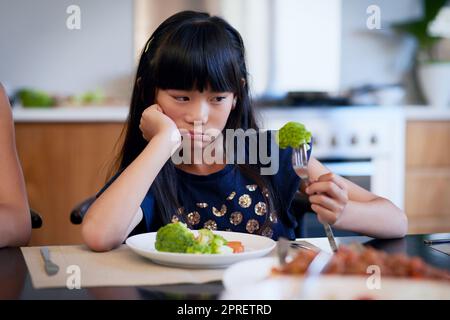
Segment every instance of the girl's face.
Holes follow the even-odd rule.
[[[215,140],[225,127],[229,115],[234,106],[234,92],[213,92],[208,89],[202,92],[198,91],[190,91],[170,89],[165,90],[157,89],[156,96],[156,102],[167,116],[173,120],[182,134],[187,135],[190,139],[193,147],[199,147],[203,148]]]

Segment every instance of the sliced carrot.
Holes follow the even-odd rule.
[[[240,241],[229,241],[226,245],[233,249],[233,253],[239,253],[244,251],[244,247]]]

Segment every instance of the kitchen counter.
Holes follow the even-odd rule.
[[[47,108],[29,108],[13,107],[13,117],[15,122],[75,122],[124,122],[128,115],[128,106],[109,106],[87,107],[81,106],[83,107],[69,107]]]
[[[392,114],[403,116],[406,121],[450,121],[450,106],[446,108],[435,108],[428,106],[396,106],[392,107],[386,106],[363,106],[359,107],[355,106],[345,107],[285,107],[265,107],[259,109],[264,117],[269,119],[276,118],[296,118],[298,114],[304,117],[317,117],[322,115],[333,116],[350,116],[363,113],[367,115],[381,115],[386,116]]]
[[[422,120],[429,121],[441,121],[450,120],[450,107],[446,108],[436,108],[425,106],[385,107],[303,107],[299,108],[293,107],[277,107],[267,107],[257,108],[257,112],[261,114],[263,118],[284,118],[286,117],[290,119],[299,115],[303,117],[315,117],[326,114],[352,115],[356,112],[363,112],[377,114],[389,114],[393,112],[397,114],[403,114],[405,120],[418,121]],[[80,107],[37,108],[29,108],[13,107],[13,117],[15,122],[124,122],[128,114],[128,106],[105,106],[91,107]]]
[[[436,108],[428,106],[410,106],[404,108],[404,112],[406,117],[406,120],[411,121],[446,121],[450,120],[450,105],[446,108]]]

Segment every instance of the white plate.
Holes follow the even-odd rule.
[[[243,233],[234,232],[214,231],[214,233],[222,236],[229,241],[240,241],[244,247],[244,252],[235,254],[192,254],[178,253],[160,252],[155,249],[154,245],[156,238],[156,232],[136,235],[131,237],[126,240],[126,244],[136,253],[150,259],[156,263],[169,266],[189,268],[224,268],[234,263],[249,259],[262,257],[272,251],[276,244],[276,242],[269,238],[261,236]],[[197,231],[193,230],[194,235],[197,235]]]
[[[403,279],[397,278],[382,277],[379,289],[370,289],[367,282],[369,276],[347,276],[329,275],[320,277],[307,297],[302,296],[302,286],[305,278],[301,276],[271,276],[271,269],[278,265],[277,260],[271,257],[242,262],[235,264],[226,270],[223,277],[223,282],[226,290],[220,299],[231,300],[283,300],[304,298],[313,299],[341,300],[356,299],[410,300],[423,299],[437,299],[450,300],[450,283],[444,281]]]

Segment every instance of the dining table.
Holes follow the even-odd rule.
[[[223,281],[216,281],[198,284],[179,284],[144,286],[91,287],[77,289],[61,288],[34,288],[30,273],[23,254],[21,248],[1,248],[0,253],[0,299],[25,300],[114,300],[118,299],[131,300],[218,300],[224,291]],[[411,256],[419,257],[427,263],[432,266],[450,271],[450,255],[440,251],[427,244],[427,240],[444,239],[450,239],[450,233],[442,233],[438,234],[413,234],[397,239],[376,239],[359,236],[337,238],[340,245],[357,242],[383,251],[387,253],[401,253]]]

